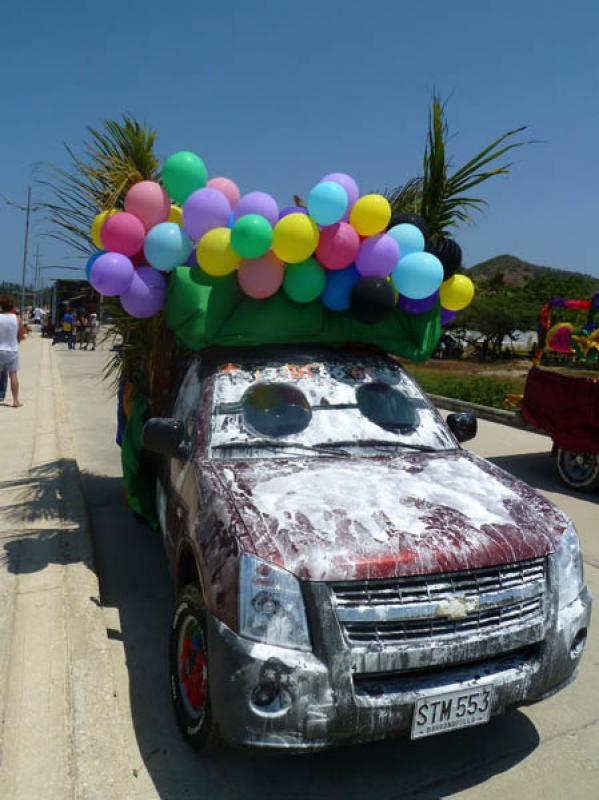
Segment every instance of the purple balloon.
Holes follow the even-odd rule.
[[[279,219],[279,210],[276,201],[269,195],[263,192],[256,192],[251,192],[242,196],[234,210],[234,217],[235,221],[248,214],[258,214],[264,217],[268,220],[273,228]]]
[[[121,305],[127,313],[136,318],[149,318],[158,313],[164,306],[166,299],[166,280],[160,272],[148,266],[141,266],[136,270],[129,289],[120,296]]]
[[[219,227],[226,227],[231,211],[231,207],[226,195],[217,189],[207,187],[194,191],[183,204],[183,227],[192,239],[198,241],[209,230]]]
[[[101,294],[107,296],[116,296],[126,291],[131,284],[135,271],[130,258],[119,253],[108,252],[101,255],[94,261],[90,273],[90,284]]]
[[[186,262],[184,263],[188,266],[193,267],[198,267],[197,256],[197,251],[195,247],[193,247],[191,252]]]
[[[299,206],[294,206],[292,207],[288,207],[282,210],[279,214],[279,219],[280,219],[290,214],[295,213],[299,213],[308,214],[307,209]]]
[[[346,211],[342,219],[344,221],[348,221],[351,209],[358,199],[359,197],[359,189],[355,180],[349,175],[345,173],[331,173],[325,176],[318,182],[334,181],[342,185],[346,192],[348,197],[348,203]]]
[[[439,299],[439,291],[437,291],[428,297],[420,299],[413,299],[401,295],[398,299],[398,306],[403,310],[411,314],[421,314],[431,310],[437,303]]]
[[[363,277],[385,277],[391,273],[396,266],[400,256],[399,244],[388,234],[378,234],[364,240],[360,246],[355,262],[358,270]]]
[[[441,307],[441,325],[445,325],[452,321],[456,316],[456,312],[449,310],[445,308]]]

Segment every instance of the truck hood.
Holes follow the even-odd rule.
[[[434,453],[412,453],[395,457],[353,459],[311,458],[296,460],[265,459],[230,462],[211,461],[211,466],[242,521],[255,554],[286,569],[305,580],[344,580],[394,577],[470,569],[529,559],[551,553],[568,520],[556,507],[525,484],[485,460],[463,450]]]

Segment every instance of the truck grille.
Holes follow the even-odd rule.
[[[541,624],[544,617],[544,597],[546,590],[546,565],[544,557],[529,561],[464,572],[382,580],[331,583],[337,615],[348,643],[356,647],[367,646],[375,643],[383,647],[392,647],[409,643],[417,644],[433,640],[440,644],[447,639],[462,635],[484,635],[501,633],[505,630],[523,629]]]

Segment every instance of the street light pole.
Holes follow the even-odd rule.
[[[25,297],[26,269],[27,264],[28,242],[29,228],[31,208],[31,185],[28,188],[28,196],[26,210],[25,237],[24,238],[23,263],[21,289],[21,300],[20,305],[21,319],[24,319]]]

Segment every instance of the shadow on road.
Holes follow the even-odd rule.
[[[209,797],[215,800],[282,800],[375,798],[379,800],[408,797],[439,798],[442,784],[453,792],[478,784],[524,759],[540,743],[536,729],[525,715],[516,711],[492,720],[488,726],[412,743],[405,738],[302,756],[256,756],[229,750],[215,759],[201,760],[182,739],[172,714],[167,673],[167,646],[173,595],[160,535],[136,521],[124,507],[121,479],[84,474],[83,483],[91,518],[103,605],[118,610],[128,673],[132,718],[144,765],[131,765],[139,772],[146,768],[161,798],[170,799]],[[111,639],[122,639],[114,629],[108,633]]]
[[[586,494],[569,489],[560,479],[557,470],[556,462],[549,452],[534,452],[531,453],[491,457],[488,460],[536,489],[563,494],[579,500],[585,498]],[[595,495],[589,494],[587,499],[591,499]]]

